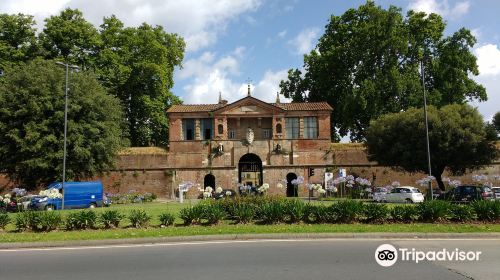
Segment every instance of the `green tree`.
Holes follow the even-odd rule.
[[[475,170],[489,164],[498,157],[498,152],[495,146],[496,136],[488,131],[487,127],[477,110],[468,105],[455,104],[443,106],[440,110],[430,105],[428,112],[432,175],[436,177],[439,187],[444,191],[444,186],[441,177],[446,168],[454,175],[461,175],[467,170]],[[428,172],[424,115],[422,109],[411,108],[405,112],[386,114],[371,122],[366,134],[366,141],[369,159],[386,166],[393,166],[409,172]]]
[[[45,27],[39,37],[47,59],[52,59],[61,58],[70,63],[76,64],[87,69],[91,66],[93,58],[100,43],[99,39],[99,35],[95,27],[90,23],[85,20],[81,11],[74,9],[67,8],[58,15],[49,17],[45,21]]]
[[[404,17],[400,8],[392,6],[387,10],[375,5],[372,0],[356,9],[350,9],[340,16],[332,15],[315,49],[304,57],[304,70],[290,69],[287,80],[280,83],[281,93],[295,101],[327,101],[334,109],[332,117],[333,136],[335,140],[350,134],[352,140],[361,142],[365,137],[365,131],[371,120],[383,114],[422,106],[422,85],[420,73],[420,61],[424,62],[426,78],[425,83],[429,96],[429,102],[439,107],[454,103],[462,103],[474,99],[481,101],[487,98],[485,89],[469,77],[478,74],[476,58],[470,51],[476,40],[467,29],[461,29],[448,37],[443,36],[445,24],[440,15],[410,12]]]
[[[500,111],[498,112],[493,116],[492,123],[498,134],[500,134]]]
[[[39,51],[36,35],[36,24],[32,15],[16,14],[17,15],[0,14],[0,70],[5,70],[5,68],[13,64],[30,60],[36,57]]]
[[[34,60],[25,65],[17,66],[6,71],[4,85],[0,87],[0,159],[0,170],[8,175],[11,179],[32,189],[38,185],[61,179],[63,156],[63,146],[65,69],[56,65],[54,61]],[[70,78],[68,115],[67,180],[89,178],[112,166],[116,152],[123,145],[120,125],[123,120],[122,109],[118,99],[107,94],[93,75],[85,72],[72,72]]]
[[[124,107],[130,141],[133,146],[163,146],[167,144],[168,138],[168,122],[165,112],[171,105],[180,103],[179,99],[169,91],[173,86],[173,78],[174,68],[181,64],[185,47],[184,40],[177,35],[166,33],[161,26],[153,27],[145,23],[136,28],[124,28],[123,23],[114,16],[104,19],[104,23],[100,27],[100,39],[102,43],[97,55],[95,69],[101,82],[115,95],[119,97]]]

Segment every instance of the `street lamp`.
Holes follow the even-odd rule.
[[[426,138],[427,151],[428,167],[428,172],[429,176],[432,176],[431,163],[430,147],[429,140],[428,118],[427,109],[426,95],[425,84],[425,77],[423,59],[421,62],[422,86],[423,84],[424,109],[425,120]],[[433,197],[432,182],[433,181],[429,180],[429,190],[430,198],[432,201]]]
[[[67,63],[60,62],[56,62],[57,65],[64,66],[66,71],[65,76],[65,100],[64,123],[64,138],[63,159],[63,163],[62,184],[61,188],[62,190],[62,202],[61,209],[64,209],[64,204],[65,200],[64,195],[64,186],[66,178],[66,170],[67,140],[67,121],[68,99],[68,89],[69,91],[68,84],[69,72],[69,68],[76,70],[80,69],[79,68],[79,67],[75,65],[71,65]]]

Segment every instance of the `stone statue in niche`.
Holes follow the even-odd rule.
[[[246,135],[246,139],[248,144],[251,145],[253,143],[254,139],[254,133],[252,129],[253,128],[248,127]]]

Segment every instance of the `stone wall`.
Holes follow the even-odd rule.
[[[216,185],[226,188],[235,188],[238,175],[237,164],[239,157],[234,157],[228,152],[222,156],[213,158],[211,167],[208,163],[207,155],[211,148],[200,142],[199,148],[185,147],[185,151],[173,155],[162,149],[156,148],[131,148],[123,151],[118,155],[115,169],[93,179],[101,179],[107,192],[124,193],[134,190],[142,192],[153,192],[162,197],[171,198],[175,193],[173,187],[184,181],[189,181],[203,185],[204,175],[211,173],[216,177]],[[320,183],[325,171],[336,172],[341,168],[345,168],[348,174],[354,174],[375,181],[376,186],[384,186],[396,180],[405,185],[415,185],[415,181],[421,178],[426,174],[418,173],[397,172],[389,167],[378,166],[375,162],[368,162],[363,145],[357,144],[331,144],[328,148],[323,145],[308,147],[316,143],[298,140],[284,147],[291,150],[294,146],[296,156],[291,158],[288,154],[262,154],[262,160],[267,162],[263,167],[264,177],[264,182],[271,184],[270,192],[276,194],[286,194],[286,188],[280,189],[276,188],[276,184],[286,178],[287,173],[294,173],[298,176],[303,176],[307,182]],[[500,160],[491,165],[473,174],[500,174]],[[259,150],[269,151],[269,147],[238,147],[235,152],[239,156],[252,151],[259,154]],[[315,176],[307,178],[308,162],[324,162],[315,166]],[[0,176],[0,194],[2,190],[13,186],[4,176]],[[464,183],[471,183],[472,173],[459,177],[452,177],[459,179]],[[188,196],[195,197],[199,194],[194,187]],[[299,191],[299,195],[308,195],[303,186]],[[299,151],[304,149],[317,151],[315,153]],[[183,162],[182,166],[174,168],[179,162]]]

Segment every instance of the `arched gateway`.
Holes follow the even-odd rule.
[[[262,162],[260,158],[255,154],[249,153],[242,156],[239,161],[238,166],[239,182],[245,185],[256,186],[261,186],[263,182]]]

